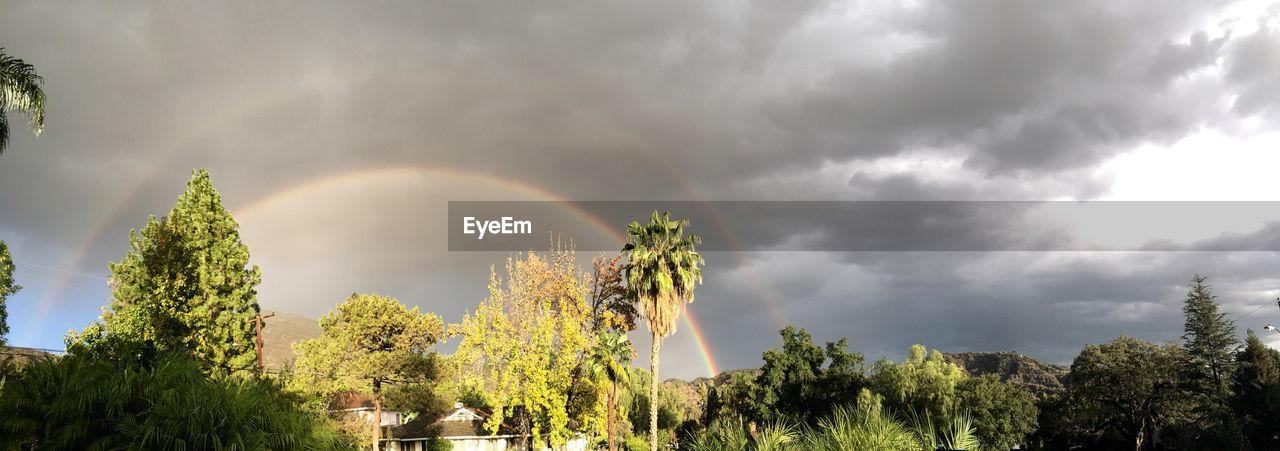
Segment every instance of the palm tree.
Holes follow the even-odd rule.
[[[44,120],[44,107],[45,97],[40,85],[44,82],[41,76],[37,75],[33,66],[4,53],[4,49],[0,47],[0,154],[7,147],[9,136],[9,129],[7,115],[8,111],[21,111],[27,114],[31,118],[30,126],[33,134],[39,136],[43,130]]]
[[[619,383],[625,383],[629,381],[630,375],[629,367],[633,352],[631,344],[625,334],[614,331],[605,331],[599,337],[590,361],[591,371],[595,379],[599,381],[608,381],[610,385],[610,390],[607,396],[607,442],[609,451],[616,451],[615,439],[616,433],[616,412],[617,390]]]
[[[701,282],[701,267],[704,262],[696,247],[701,241],[697,235],[684,235],[684,228],[689,224],[689,220],[671,220],[668,213],[659,214],[654,210],[649,224],[643,225],[634,221],[628,225],[628,242],[623,251],[629,253],[629,261],[625,268],[628,290],[647,320],[652,336],[650,363],[652,378],[650,385],[650,451],[657,451],[657,426],[659,366],[659,353],[662,339],[674,333],[681,310],[685,304],[693,301],[694,286]]]

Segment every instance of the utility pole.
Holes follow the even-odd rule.
[[[272,317],[276,314],[273,312],[265,316],[260,313],[256,315],[255,319],[256,323],[256,341],[257,363],[259,373],[262,373],[264,369],[263,352],[263,337],[262,335],[263,319]]]

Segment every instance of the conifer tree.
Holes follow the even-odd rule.
[[[249,252],[238,232],[238,225],[222,202],[206,170],[195,170],[184,192],[168,215],[159,219],[152,217],[141,231],[132,231],[130,250],[122,261],[110,264],[112,295],[110,308],[104,311],[101,322],[88,327],[78,336],[68,337],[68,349],[138,354],[149,348],[160,352],[174,351],[187,353],[210,369],[239,370],[252,368],[255,358],[253,319],[259,312],[255,288],[261,279],[259,267],[249,264]]]
[[[1221,311],[1204,276],[1197,274],[1184,302],[1185,323],[1183,339],[1192,364],[1190,378],[1209,394],[1218,400],[1225,400],[1230,391],[1230,384],[1236,367],[1234,359],[1236,350],[1239,344],[1234,323]]]

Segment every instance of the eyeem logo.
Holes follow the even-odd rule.
[[[503,217],[498,220],[484,221],[469,216],[463,218],[463,233],[470,235],[478,235],[476,238],[482,240],[488,234],[502,235],[509,234],[532,234],[532,222],[527,220],[516,220],[511,217]]]

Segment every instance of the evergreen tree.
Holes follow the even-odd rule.
[[[7,244],[0,240],[0,346],[6,345],[6,337],[9,330],[7,322],[7,308],[6,303],[7,297],[19,291],[22,287],[15,283],[13,278],[14,266]]]
[[[159,219],[152,217],[141,231],[131,231],[131,249],[122,261],[110,265],[112,294],[110,308],[103,313],[101,322],[88,327],[78,336],[68,337],[68,348],[74,351],[99,351],[110,354],[126,353],[135,356],[151,351],[188,353],[206,367],[233,371],[252,368],[256,359],[253,319],[259,312],[255,288],[261,279],[259,267],[249,264],[249,250],[240,238],[237,223],[225,208],[206,171],[195,170],[186,190],[168,215]]]
[[[1225,400],[1230,391],[1230,384],[1235,370],[1234,355],[1239,344],[1234,323],[1220,309],[1204,276],[1196,275],[1184,303],[1185,324],[1183,337],[1191,365],[1189,377],[1205,393],[1212,396],[1217,401]]]

